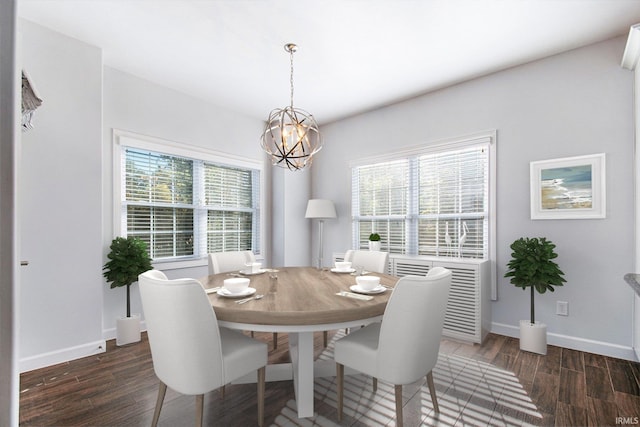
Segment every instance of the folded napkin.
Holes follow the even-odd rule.
[[[336,295],[343,296],[356,299],[363,300],[369,300],[373,299],[373,297],[345,291],[341,291],[341,292],[336,293]]]

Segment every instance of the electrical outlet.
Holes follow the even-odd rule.
[[[557,315],[566,316],[568,316],[568,302],[562,301],[557,301],[556,312]]]

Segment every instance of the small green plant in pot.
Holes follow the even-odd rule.
[[[117,345],[123,345],[140,340],[140,321],[139,316],[131,317],[130,290],[130,286],[138,280],[138,275],[153,268],[147,250],[146,242],[134,237],[118,237],[112,240],[108,257],[109,261],[103,266],[103,275],[112,288],[126,286],[126,317],[117,319],[117,336],[116,341]]]
[[[369,237],[369,249],[373,251],[379,251],[381,248],[381,238],[379,234],[377,233],[371,233]]]
[[[563,286],[565,281],[564,274],[554,260],[557,256],[554,243],[544,238],[519,238],[511,244],[512,258],[507,265],[508,270],[504,276],[510,278],[510,283],[525,290],[530,287],[530,321],[520,321],[520,345],[521,349],[546,355],[546,325],[535,322],[535,306],[534,301],[535,291],[543,295],[547,291],[554,292],[554,286]]]

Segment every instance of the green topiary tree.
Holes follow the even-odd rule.
[[[534,303],[534,289],[543,295],[547,290],[554,293],[554,286],[562,286],[566,280],[562,277],[564,274],[553,260],[558,256],[554,250],[556,246],[545,238],[520,238],[512,243],[510,247],[512,250],[512,258],[507,265],[508,270],[504,277],[511,277],[510,283],[525,290],[529,286],[531,290],[531,323],[535,324]]]
[[[127,286],[126,312],[126,316],[131,318],[130,307],[130,285],[138,280],[138,275],[153,268],[151,264],[151,259],[147,252],[147,246],[145,242],[135,237],[116,237],[112,242],[110,247],[111,251],[108,255],[109,260],[103,267],[103,275],[110,284],[110,288]]]

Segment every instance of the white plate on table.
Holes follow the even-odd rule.
[[[342,270],[343,269],[332,268],[331,271],[335,273],[350,273],[355,272],[355,269],[351,268]]]
[[[260,269],[256,272],[249,271],[247,270],[242,270],[239,272],[240,274],[249,276],[253,275],[257,275],[262,274],[268,271],[268,269]]]
[[[386,287],[382,285],[378,285],[378,286],[370,290],[366,290],[362,289],[358,284],[350,286],[350,290],[354,292],[369,295],[373,295],[383,293],[386,291]]]
[[[256,288],[249,287],[248,288],[241,292],[237,293],[232,293],[227,290],[228,289],[222,288],[217,291],[218,295],[223,297],[230,298],[235,298],[246,297],[252,295],[256,292]]]

